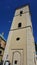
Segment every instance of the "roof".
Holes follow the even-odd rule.
[[[26,6],[28,6],[30,9],[30,4],[28,3],[26,4],[21,6],[15,9],[17,9],[17,10],[22,8]]]
[[[0,34],[0,38],[2,38],[6,43],[6,40],[3,36],[3,35]]]
[[[16,6],[15,10],[16,10],[20,9],[26,6],[30,7],[29,8],[29,12],[31,15],[30,4],[28,3],[26,4],[21,6],[17,8]]]

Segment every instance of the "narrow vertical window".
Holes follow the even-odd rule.
[[[20,16],[22,16],[23,12],[24,11],[20,11]]]
[[[19,22],[18,27],[21,27],[22,25],[22,23],[20,23]]]

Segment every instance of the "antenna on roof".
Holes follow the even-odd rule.
[[[4,32],[2,32],[2,37],[4,34]]]

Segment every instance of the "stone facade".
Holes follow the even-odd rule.
[[[35,48],[34,39],[32,27],[31,16],[30,15],[29,6],[27,5],[25,6],[20,8],[15,11],[15,13],[11,27],[10,31],[9,32],[7,43],[5,51],[3,58],[4,63],[2,64],[5,65],[3,64],[8,65],[10,61],[11,65],[35,65],[34,58],[35,52]]]
[[[0,33],[0,63],[2,60],[3,56],[6,44],[6,41],[2,35]]]

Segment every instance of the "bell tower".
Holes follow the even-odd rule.
[[[31,18],[30,14],[29,7],[27,4],[26,6],[24,6],[20,8],[16,9],[14,17],[12,23],[11,28],[9,32],[7,43],[5,51],[3,58],[4,63],[5,65],[9,65],[9,61],[11,64],[12,65],[35,65],[34,58],[35,51],[34,40],[32,29],[32,25]]]

